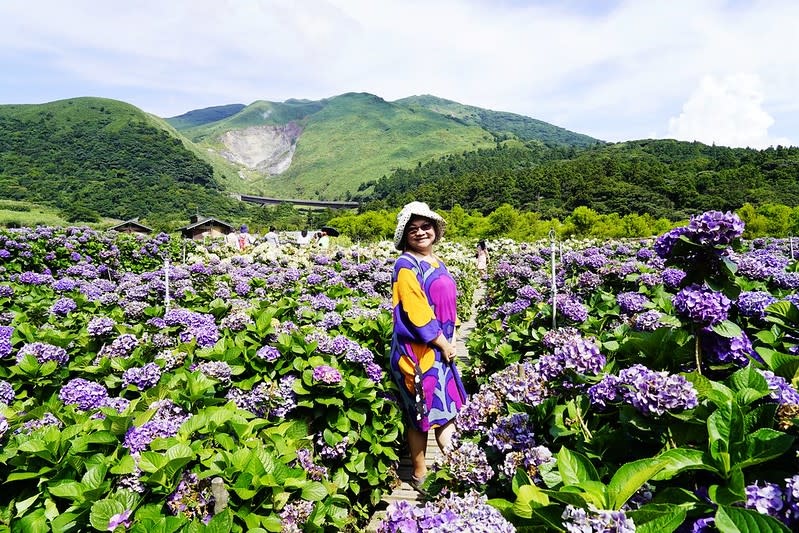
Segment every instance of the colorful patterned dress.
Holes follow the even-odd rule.
[[[394,331],[392,341],[390,361],[391,373],[401,392],[401,400],[412,424],[421,432],[443,425],[455,417],[466,399],[466,393],[454,363],[446,363],[439,349],[429,343],[443,333],[450,342],[453,338],[456,321],[456,286],[443,263],[436,260],[432,264],[425,261],[419,261],[406,252],[396,261],[393,277],[393,309]]]

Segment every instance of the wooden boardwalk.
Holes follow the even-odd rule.
[[[398,469],[398,475],[402,481],[401,485],[390,494],[384,497],[382,502],[365,531],[370,532],[376,532],[379,523],[386,513],[384,509],[388,504],[401,500],[405,501],[417,506],[420,502],[419,493],[407,482],[411,479],[412,468],[410,457],[406,455],[401,458]],[[468,361],[468,352],[465,342],[468,337],[475,327],[475,320],[477,305],[482,299],[484,293],[482,285],[475,290],[473,302],[473,314],[469,319],[461,324],[456,333],[456,354],[461,367]],[[434,431],[428,431],[428,441],[425,456],[425,461],[429,469],[435,460],[443,456],[436,442]]]

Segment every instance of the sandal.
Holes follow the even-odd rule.
[[[418,478],[412,474],[409,482],[410,486],[420,493],[424,494],[426,491],[422,488],[426,480],[426,475],[420,478]]]

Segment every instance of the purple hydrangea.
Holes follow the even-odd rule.
[[[639,314],[635,316],[633,326],[636,331],[649,332],[654,331],[662,325],[661,319],[664,315],[659,311],[652,309],[650,310]]]
[[[12,350],[11,338],[14,332],[14,327],[8,326],[0,326],[0,358],[6,357],[11,354]]]
[[[441,461],[441,467],[445,468],[451,477],[458,481],[471,486],[478,487],[488,482],[494,475],[494,471],[488,461],[485,451],[475,443],[467,441],[462,443],[453,442],[452,448],[444,450],[444,457]]]
[[[14,401],[15,397],[15,393],[11,384],[4,380],[0,380],[0,403],[7,405],[9,405]]]
[[[758,372],[766,379],[770,393],[770,398],[777,400],[779,404],[788,404],[799,405],[799,393],[785,378],[775,375],[772,371],[758,369]]]
[[[749,357],[760,358],[754,350],[750,340],[743,330],[740,335],[731,338],[720,335],[712,330],[712,328],[702,328],[700,335],[700,343],[704,352],[711,361],[719,363],[733,363],[739,366],[746,366],[750,361]]]
[[[108,527],[108,531],[114,531],[121,526],[127,530],[132,524],[131,515],[133,511],[130,509],[126,509],[124,512],[112,515],[109,521]]]
[[[256,351],[256,356],[267,361],[272,362],[278,359],[281,355],[280,351],[276,348],[272,346],[267,345],[260,348]]]
[[[736,303],[740,315],[758,321],[762,321],[766,313],[766,308],[778,300],[769,293],[764,291],[751,291],[749,292],[741,292]]]
[[[560,369],[571,369],[580,374],[596,374],[600,372],[606,363],[606,358],[599,350],[599,348],[593,340],[577,336],[571,339],[559,346],[555,348],[554,357]]]
[[[69,361],[69,357],[65,349],[51,344],[39,342],[25,344],[19,351],[16,358],[18,363],[22,362],[26,355],[32,355],[38,362],[42,364],[48,361],[54,361],[60,365],[64,365]]]
[[[631,518],[626,517],[624,511],[599,510],[589,504],[588,509],[578,508],[568,504],[562,515],[563,525],[569,533],[634,533],[636,530],[635,524]]]
[[[671,375],[664,371],[656,372],[640,364],[620,371],[618,384],[622,387],[621,394],[625,402],[630,404],[645,415],[662,415],[669,411],[674,411],[695,408],[698,404],[697,392],[693,385],[680,375]]]
[[[573,322],[580,323],[588,319],[588,310],[579,299],[569,295],[559,294],[557,297],[557,311],[559,315]]]
[[[280,517],[283,533],[301,533],[304,525],[313,511],[314,507],[314,503],[303,499],[299,499],[287,504],[280,513]]]
[[[499,511],[487,503],[487,497],[471,490],[462,496],[452,493],[444,497],[417,507],[403,500],[392,502],[387,509],[385,518],[378,526],[378,533],[415,533],[419,532],[442,533],[450,532],[467,533],[515,533],[515,527],[502,516]]]
[[[99,337],[111,333],[116,323],[113,319],[106,317],[93,317],[87,325],[87,331],[90,336]]]
[[[232,378],[232,369],[229,364],[223,361],[206,361],[191,365],[190,370],[193,371],[199,371],[206,376],[217,380],[226,385],[230,385]]]
[[[74,378],[64,385],[59,393],[59,399],[66,405],[76,405],[79,410],[86,411],[97,409],[106,405],[109,399],[108,392],[104,386],[98,383],[86,380],[82,378]]]
[[[673,248],[682,235],[688,233],[688,227],[677,227],[663,234],[657,238],[653,246],[654,251],[656,252],[658,256],[664,259],[667,259],[671,257]]]
[[[616,299],[622,313],[629,315],[643,311],[653,304],[644,294],[636,292],[622,292],[617,295]]]
[[[152,362],[140,367],[133,367],[124,371],[122,377],[122,382],[124,387],[132,385],[141,390],[149,389],[157,384],[161,377],[161,367],[157,364]]]
[[[313,380],[317,382],[322,382],[328,384],[335,384],[340,382],[342,378],[340,372],[336,369],[327,365],[321,365],[314,368],[313,373]]]
[[[729,245],[743,234],[745,224],[736,213],[731,212],[709,211],[697,216],[691,217],[688,227],[691,234],[690,239],[694,242],[705,245]]]
[[[314,463],[310,450],[306,448],[301,448],[296,450],[297,461],[296,459],[296,464],[305,470],[308,478],[316,481],[320,481],[326,478],[328,474],[327,468],[323,466]]]
[[[77,303],[71,298],[66,297],[58,299],[50,308],[50,313],[57,316],[67,316],[71,312],[77,309]]]
[[[516,450],[524,450],[534,444],[534,432],[532,424],[527,413],[515,413],[498,419],[493,426],[489,429],[487,434],[488,438],[487,443],[500,451],[506,452]]]
[[[673,299],[674,308],[679,314],[695,323],[707,326],[717,324],[726,319],[732,303],[724,294],[696,284],[693,284],[682,289]]]
[[[663,282],[666,287],[671,289],[675,289],[679,288],[683,280],[686,276],[685,272],[679,269],[671,268],[667,268],[663,270],[662,275]]]
[[[170,400],[161,400],[150,405],[150,409],[154,409],[155,413],[149,420],[140,426],[132,426],[126,433],[123,446],[129,449],[131,453],[144,452],[155,438],[166,438],[176,436],[181,426],[189,417],[182,409]]]

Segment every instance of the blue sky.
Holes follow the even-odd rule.
[[[159,116],[174,116],[193,109],[223,104],[294,98],[320,99],[351,91],[371,92],[391,101],[415,94],[431,94],[471,105],[522,114],[609,141],[658,137],[755,147],[799,144],[799,59],[798,2],[791,0],[749,1],[700,0],[642,1],[518,0],[161,0],[95,1],[2,0],[0,10],[5,29],[0,34],[0,104],[37,103],[79,96],[99,96],[123,100]]]

